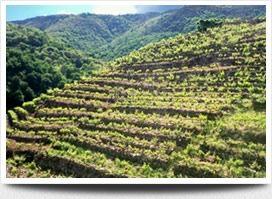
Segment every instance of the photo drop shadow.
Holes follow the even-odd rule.
[[[110,193],[114,192],[125,193],[135,192],[139,193],[165,193],[169,192],[174,193],[187,193],[191,192],[198,193],[219,191],[219,192],[239,191],[243,190],[245,191],[263,188],[269,185],[257,185],[253,184],[249,185],[239,184],[241,185],[233,184],[224,184],[226,185],[220,184],[221,185],[215,184],[189,185],[189,184],[161,185],[146,185],[148,184],[140,185],[127,185],[129,184],[123,185],[118,184],[110,185],[112,184],[106,185],[73,185],[75,184],[67,185],[52,185],[5,185],[11,187],[9,188],[39,191],[46,191],[55,192],[53,191],[60,192],[58,191],[65,192],[83,192],[87,193],[91,192],[106,193]]]

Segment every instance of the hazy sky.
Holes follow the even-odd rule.
[[[8,5],[7,8],[7,20],[9,21],[16,20],[20,20],[37,16],[43,16],[57,14],[77,14],[84,13],[89,12],[87,13],[104,14],[111,14],[115,15],[132,13],[130,14],[140,13],[144,13],[154,11],[158,12],[159,11],[167,11],[167,10],[179,8],[181,6],[163,6],[153,5],[155,6],[147,5],[149,6],[141,5],[121,5],[123,6],[117,5],[116,6],[110,5],[31,5]]]

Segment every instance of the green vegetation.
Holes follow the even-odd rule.
[[[188,5],[176,10],[173,10],[161,13],[133,14],[116,16],[108,15],[83,14],[77,15],[56,15],[52,16],[38,17],[21,21],[16,21],[13,23],[35,27],[45,31],[50,35],[70,44],[74,48],[90,53],[95,57],[99,59],[110,60],[127,54],[132,51],[140,48],[151,42],[155,42],[181,33],[186,33],[197,30],[199,20],[206,20],[212,18],[217,18],[224,19],[228,18],[253,19],[261,16],[265,16],[265,6],[190,6]]]
[[[203,19],[199,20],[197,28],[197,30],[201,32],[205,31],[209,28],[210,28],[222,25],[222,21],[219,21],[215,19],[213,19],[201,20]]]
[[[264,16],[265,10],[264,6],[185,6],[179,9],[161,13],[131,14],[118,16],[89,14],[85,13],[78,15],[57,15],[37,17],[20,21],[15,21],[7,24],[7,102],[8,100],[7,109],[13,108],[33,99],[50,88],[62,88],[65,83],[80,79],[80,77],[91,75],[101,64],[105,60],[110,60],[125,55],[146,45],[147,44],[171,37],[181,33],[185,33],[199,30],[203,31],[210,27],[217,26],[230,18],[240,18],[244,20],[255,19],[253,18]],[[255,105],[259,106],[257,100]],[[263,102],[259,101],[261,107]]]
[[[8,177],[24,176],[21,171],[30,176],[44,176],[42,172],[51,177],[61,176],[74,177],[176,177],[180,178],[195,177],[221,177],[240,177],[264,178],[266,169],[265,94],[266,89],[265,20],[252,20],[248,21],[228,20],[218,26],[208,25],[203,31],[180,35],[151,44],[109,63],[91,76],[83,77],[79,80],[65,85],[63,89],[52,89],[30,102],[24,103],[23,108],[16,108],[8,113],[10,126],[7,130]]]
[[[7,107],[9,109],[22,104],[23,102],[31,100],[50,88],[61,87],[66,83],[78,79],[83,75],[91,74],[95,67],[100,63],[85,53],[73,49],[67,45],[49,36],[45,33],[38,30],[37,29],[14,25],[8,23],[7,26],[7,102],[8,100]]]

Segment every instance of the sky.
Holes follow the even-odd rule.
[[[181,6],[163,6],[153,5],[155,6],[147,5],[149,6],[141,5],[115,5],[117,6],[109,5],[7,5],[7,21],[20,20],[37,16],[44,16],[58,14],[78,14],[83,13],[106,14],[118,15],[123,14],[131,14],[151,12],[159,12],[177,8]]]

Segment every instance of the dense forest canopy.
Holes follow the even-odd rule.
[[[58,87],[62,87],[64,83],[79,79],[80,76],[90,74],[95,67],[100,63],[87,54],[74,49],[70,46],[50,36],[46,33],[34,28],[27,27],[10,24],[8,22],[7,27],[7,85],[7,109],[21,104],[25,101],[28,101],[36,97],[50,88]]]

